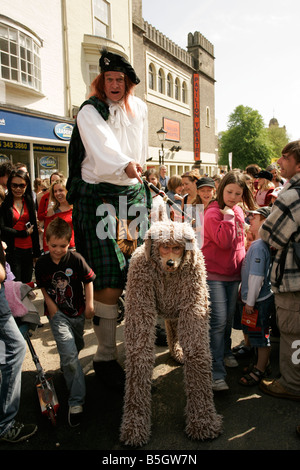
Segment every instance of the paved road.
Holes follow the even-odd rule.
[[[227,381],[230,387],[229,391],[215,393],[215,402],[218,413],[223,414],[224,432],[220,437],[212,441],[203,442],[191,441],[184,433],[184,415],[185,399],[182,367],[170,358],[167,348],[157,346],[155,367],[153,375],[153,389],[152,434],[149,443],[141,449],[133,449],[139,455],[144,455],[143,451],[152,455],[156,451],[160,451],[167,455],[169,451],[176,451],[179,455],[188,452],[199,455],[199,451],[218,450],[300,450],[300,439],[295,432],[296,425],[300,423],[300,402],[295,402],[284,399],[277,399],[263,394],[258,387],[246,388],[238,384],[242,367],[246,363],[241,363],[239,368],[228,369]],[[0,452],[6,450],[57,451],[74,451],[91,450],[102,451],[102,456],[120,456],[122,451],[131,450],[119,443],[119,429],[122,412],[122,396],[106,387],[97,379],[91,367],[93,355],[96,348],[96,343],[91,322],[86,323],[85,339],[86,347],[80,356],[86,375],[87,394],[84,421],[80,430],[71,429],[67,423],[67,393],[62,373],[60,371],[58,354],[46,318],[40,317],[44,326],[34,333],[32,341],[44,369],[52,376],[60,404],[57,423],[55,429],[41,413],[35,387],[36,369],[28,350],[23,366],[22,385],[22,395],[19,418],[25,422],[37,422],[39,430],[29,441],[15,445],[0,442]],[[278,341],[273,340],[271,360],[273,376],[278,375]],[[118,326],[118,349],[120,362],[124,363],[123,324]],[[240,343],[241,333],[233,330],[233,345]],[[41,312],[42,303],[39,297],[35,300]]]

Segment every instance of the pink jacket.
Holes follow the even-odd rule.
[[[242,265],[245,255],[244,226],[244,214],[242,209],[238,206],[234,206],[233,209],[235,216],[224,216],[221,212],[216,200],[208,206],[204,219],[204,243],[202,249],[203,254],[205,258],[206,266],[208,274],[208,279],[222,280],[224,278],[228,278],[228,280],[239,280]]]

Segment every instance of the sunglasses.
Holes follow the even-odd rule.
[[[14,189],[21,188],[19,189],[24,189],[26,188],[26,184],[22,183],[21,184],[11,183],[11,188]]]

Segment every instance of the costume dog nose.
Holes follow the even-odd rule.
[[[175,263],[174,260],[170,259],[166,262],[166,264],[167,266],[172,267],[173,267]]]

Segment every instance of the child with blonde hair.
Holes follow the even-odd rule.
[[[268,172],[270,171],[263,170],[256,175],[256,177],[258,180],[258,188],[255,197],[256,202],[258,206],[263,207],[267,206],[270,204],[271,200],[271,194],[273,191],[275,186],[274,185],[272,181],[273,177],[272,173]]]

